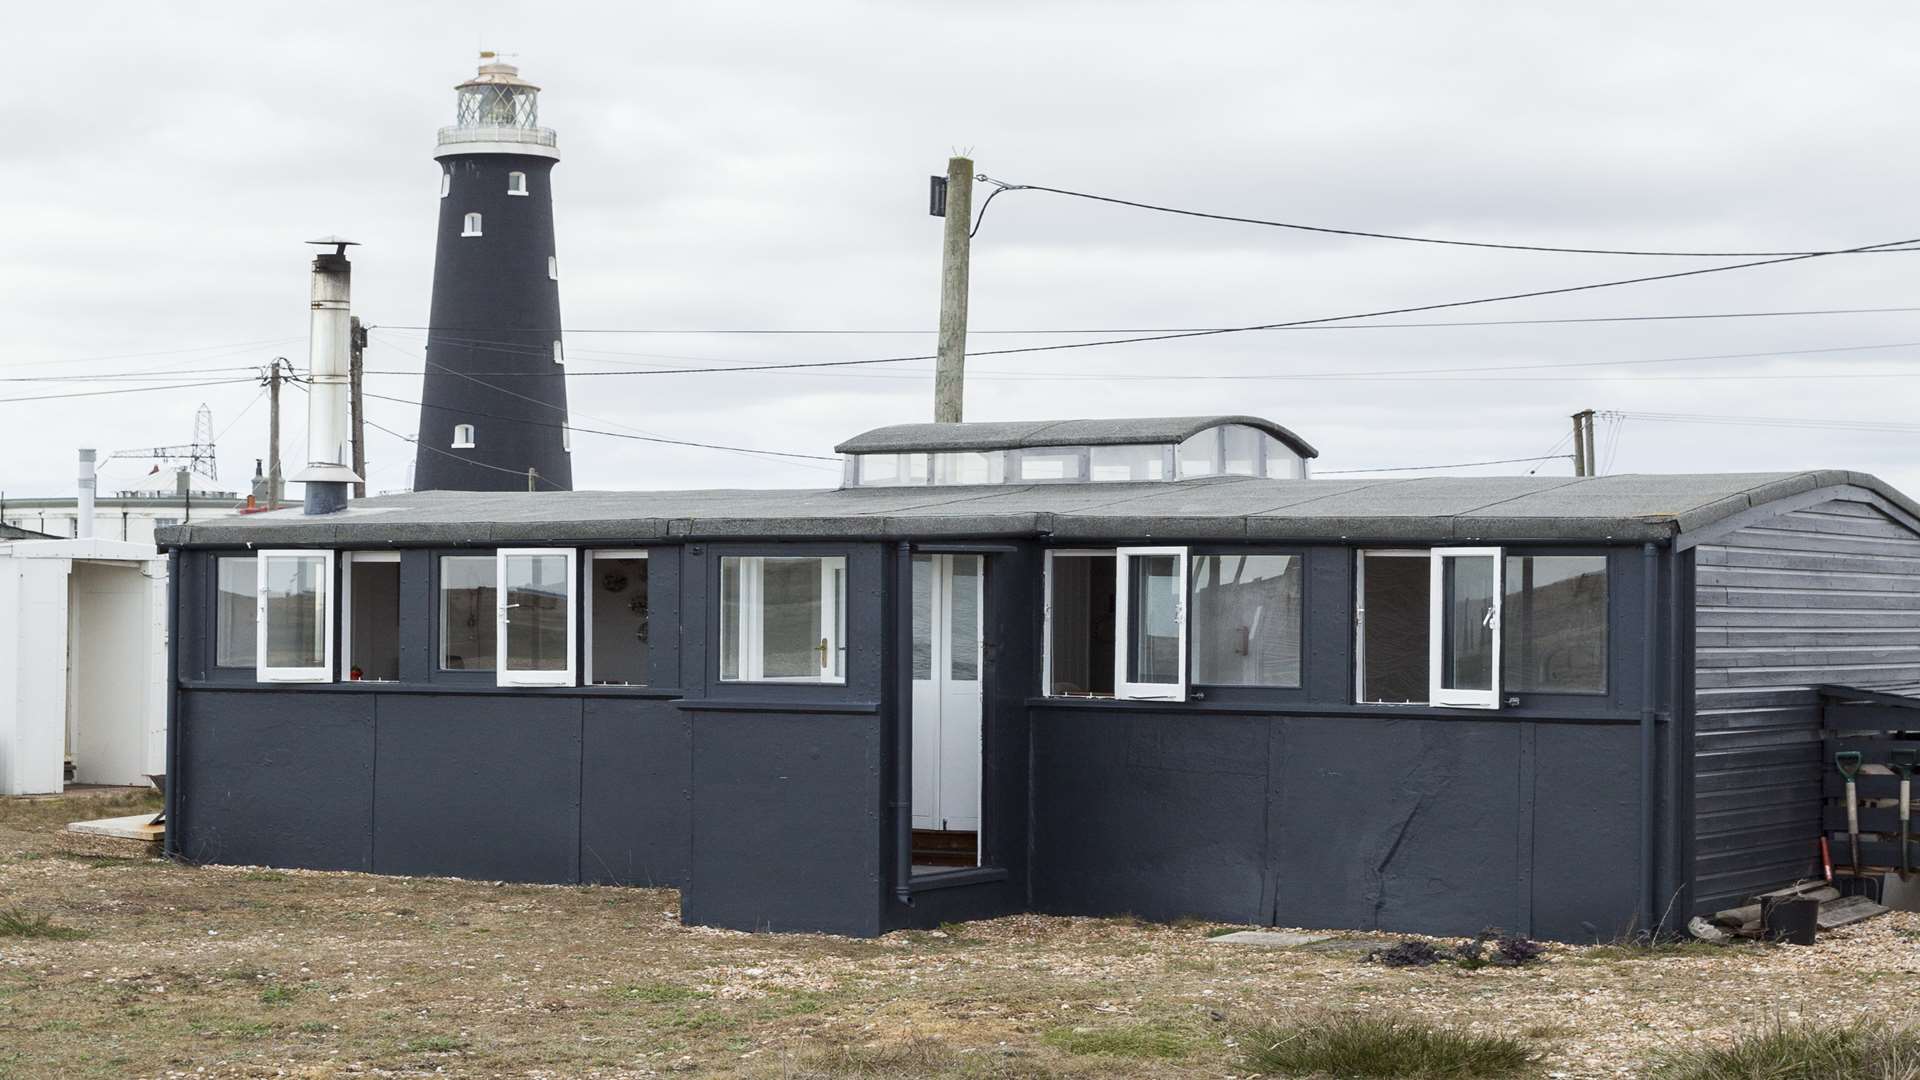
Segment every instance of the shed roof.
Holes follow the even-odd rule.
[[[1631,542],[1666,539],[1714,524],[1766,503],[1822,489],[1851,486],[1920,518],[1920,507],[1870,474],[1828,470],[1787,473],[1609,476],[1593,478],[1524,477],[1284,480],[1220,477],[1184,482],[902,487],[813,490],[492,493],[437,491],[384,496],[355,502],[346,511],[322,517],[304,517],[299,509],[200,520],[159,532],[163,546],[312,545],[416,545],[750,538],[915,539],[946,537],[1040,537],[1093,540],[1174,539],[1404,540],[1411,542],[1564,540]]]
[[[1265,419],[1244,415],[1197,416],[952,423],[901,424],[878,428],[850,438],[836,447],[836,452],[847,454],[873,453],[977,451],[1032,447],[1178,443],[1209,428],[1232,424],[1250,426],[1276,437],[1305,459],[1319,456],[1317,450],[1290,430]]]

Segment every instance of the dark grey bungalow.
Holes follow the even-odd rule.
[[[516,880],[676,886],[693,924],[857,934],[1023,911],[1462,933],[1493,926],[1569,941],[1605,937],[1723,905],[1814,872],[1822,816],[1817,685],[1890,686],[1920,682],[1920,508],[1873,477],[1851,472],[1543,478],[1310,479],[1311,446],[1266,420],[1231,417],[910,426],[874,431],[846,443],[847,478],[837,491],[427,492],[367,499],[326,517],[290,511],[196,522],[166,533],[176,588],[168,846],[185,860]]]

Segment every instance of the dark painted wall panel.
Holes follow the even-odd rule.
[[[1277,839],[1277,921],[1287,925],[1366,927],[1429,933],[1460,933],[1521,924],[1526,915],[1518,893],[1520,724],[1466,720],[1288,719],[1283,724],[1276,802],[1281,808]]]
[[[1614,940],[1629,930],[1637,907],[1637,824],[1641,810],[1637,728],[1540,724],[1534,726],[1531,897],[1532,933],[1543,938],[1575,941]]]
[[[1161,920],[1190,916],[1237,922],[1264,922],[1263,895],[1268,721],[1253,716],[1169,716],[1062,709],[1037,710],[1033,725],[1034,806],[1032,876],[1035,907],[1040,911],[1081,914],[1131,914]]]
[[[255,692],[208,691],[183,693],[180,711],[179,817],[172,826],[180,834],[181,852],[190,861],[317,869],[372,870],[372,815],[374,783],[374,702],[370,695],[308,694],[282,690]]]
[[[450,876],[530,882],[579,881],[582,702],[575,698],[391,694],[379,698],[376,774],[374,870],[382,873]]]
[[[1920,535],[1865,501],[1833,500],[1762,521],[1696,549],[1695,733],[1692,775],[1698,795],[1692,820],[1696,912],[1738,905],[1752,895],[1816,873],[1822,776],[1832,767],[1822,758],[1819,705],[1810,687],[1827,682],[1869,688],[1913,683],[1920,673]]]
[[[691,720],[670,701],[592,698],[584,700],[581,785],[580,863],[582,881],[605,884],[681,887],[686,881],[690,856]]]
[[[881,931],[881,855],[882,851],[880,715],[697,711],[693,715],[691,874],[683,892],[682,913],[686,922],[751,930],[813,930],[869,936]]]

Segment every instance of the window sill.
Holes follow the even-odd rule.
[[[515,197],[525,197],[531,194],[527,191],[520,191],[508,190],[507,195]]]
[[[1009,876],[1007,869],[997,867],[976,867],[968,868],[945,869],[911,876],[909,889],[914,893],[943,889],[995,883],[1007,880]]]
[[[702,698],[685,698],[678,702],[679,708],[688,711],[761,712],[812,714],[878,714],[881,710],[881,703],[873,701],[781,701]]]
[[[677,688],[651,687],[578,686],[568,687],[540,686],[499,686],[490,680],[466,682],[424,682],[353,680],[318,683],[268,683],[232,680],[182,680],[179,685],[183,691],[254,691],[280,688],[292,691],[355,694],[378,693],[392,694],[485,695],[523,697],[542,697],[557,696],[671,700],[683,697],[683,691]]]
[[[1383,719],[1450,719],[1464,721],[1538,721],[1609,724],[1638,724],[1639,710],[1620,707],[1605,708],[1583,707],[1561,701],[1542,701],[1497,709],[1436,707],[1424,704],[1390,705],[1315,702],[1294,700],[1269,702],[1206,700],[1136,700],[1101,698],[1028,697],[1026,704],[1031,709],[1206,715],[1258,715],[1280,717]]]
[[[463,232],[459,235],[464,238],[473,237],[480,237],[484,235],[483,233],[473,232]]]

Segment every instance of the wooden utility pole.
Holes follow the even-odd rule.
[[[970,253],[971,199],[975,165],[969,158],[957,156],[949,159],[945,188],[942,282],[935,390],[934,420],[943,423],[958,423],[963,419],[964,369],[966,351]]]
[[[363,386],[363,356],[368,334],[357,315],[350,318],[350,397],[352,456],[352,471],[360,479],[352,485],[354,498],[365,498],[367,492],[365,479],[366,473]]]
[[[280,452],[280,394],[283,359],[276,357],[271,361],[268,382],[270,409],[270,424],[268,458],[268,510],[275,510],[279,508],[282,496],[282,476]]]

